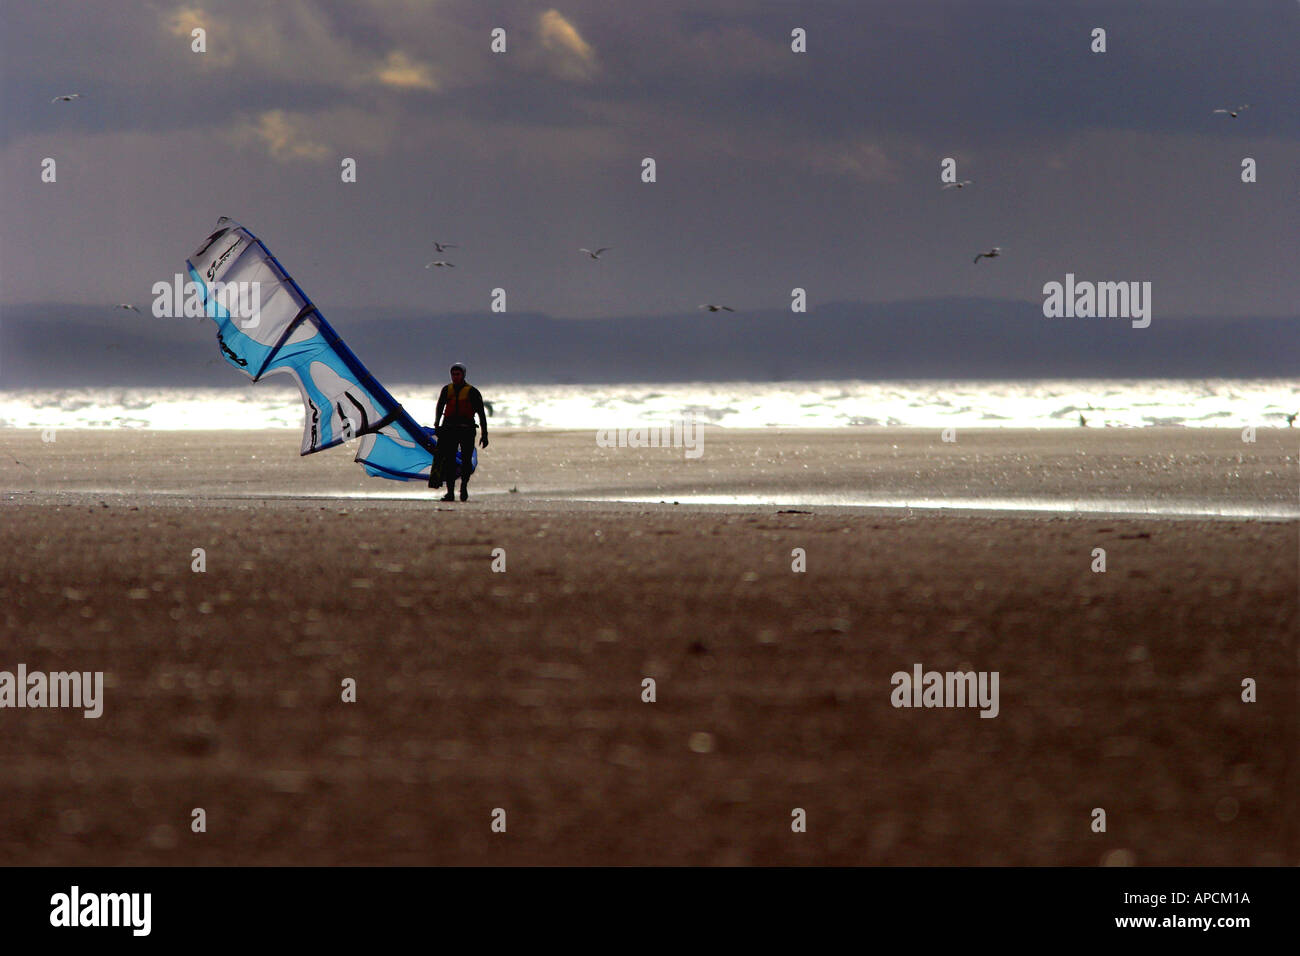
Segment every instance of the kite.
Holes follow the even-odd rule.
[[[360,441],[355,459],[369,475],[396,480],[428,481],[437,441],[433,430],[417,423],[363,365],[262,241],[234,220],[222,216],[215,229],[186,261],[190,278],[201,295],[205,314],[217,324],[217,340],[224,360],[256,382],[275,372],[292,375],[304,401],[305,415],[301,454],[308,455],[359,437]],[[471,474],[478,461],[476,451],[469,466]]]

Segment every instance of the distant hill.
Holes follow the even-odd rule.
[[[1037,303],[972,299],[938,299],[881,304],[833,303],[804,314],[777,311],[681,315],[603,320],[568,320],[533,314],[435,316],[321,308],[344,339],[381,380],[400,383],[442,379],[451,360],[466,361],[475,382],[550,383],[719,380],[1108,377],[1292,377],[1300,373],[1300,323],[1291,318],[1219,319],[1155,316],[1149,329],[1134,329],[1122,319],[1046,319]],[[160,319],[106,308],[48,305],[7,308],[0,313],[0,387],[235,385],[244,381],[217,359],[214,329],[209,321]]]

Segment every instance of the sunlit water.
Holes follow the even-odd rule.
[[[1085,422],[1090,427],[1188,426],[1199,427],[1286,426],[1286,417],[1300,409],[1300,380],[1109,380],[856,382],[842,381],[568,385],[500,385],[477,383],[492,406],[493,426],[589,429],[650,426],[693,417],[701,423],[732,428],[781,427],[957,427],[1072,428]],[[134,428],[164,430],[280,428],[301,429],[304,409],[294,386],[265,382],[233,388],[104,388],[0,391],[0,427],[73,428]],[[390,391],[418,421],[431,425],[440,384],[390,385]]]

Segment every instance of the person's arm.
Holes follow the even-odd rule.
[[[447,403],[447,386],[444,386],[440,393],[436,408],[435,417],[435,429],[440,427],[440,421]]]
[[[486,448],[488,445],[488,435],[487,420],[482,397],[480,392],[475,388],[472,393],[475,412],[479,418],[481,429],[480,447]]]

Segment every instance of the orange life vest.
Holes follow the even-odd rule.
[[[446,387],[447,400],[444,409],[443,423],[474,423],[475,412],[471,398],[471,387],[468,382],[463,382],[458,392],[455,385],[449,383]]]

